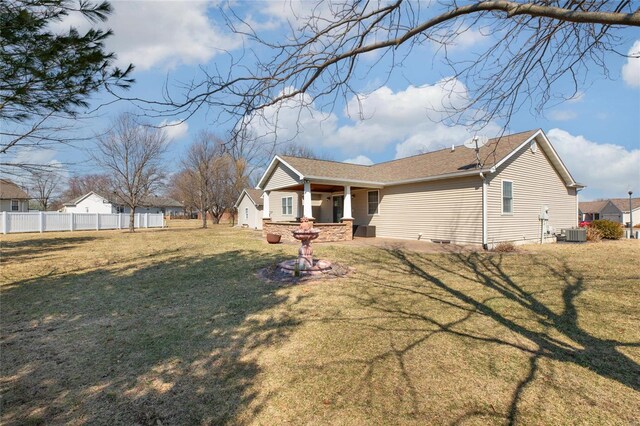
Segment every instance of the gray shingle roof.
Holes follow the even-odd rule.
[[[263,206],[263,201],[262,197],[263,191],[251,188],[246,188],[245,190],[246,192],[254,203],[258,206]]]
[[[318,177],[382,183],[397,182],[439,176],[472,170],[476,167],[476,154],[474,149],[470,149],[463,146],[456,146],[453,152],[450,148],[368,166],[322,160],[318,160],[287,156],[281,156],[282,159],[306,177]],[[481,162],[485,168],[491,167],[499,162],[538,131],[537,129],[492,139],[480,150],[479,155]]]
[[[629,198],[613,198],[609,200],[621,211],[624,212],[629,212]],[[631,202],[633,211],[640,208],[640,198],[632,198]]]
[[[7,179],[0,179],[0,199],[31,199],[26,192],[13,182]]]
[[[583,213],[597,213],[601,211],[604,206],[608,203],[608,200],[599,200],[595,201],[589,201],[579,202],[579,210]]]

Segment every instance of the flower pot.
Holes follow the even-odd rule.
[[[276,244],[280,243],[281,239],[281,235],[275,234],[267,233],[266,239],[269,244]]]

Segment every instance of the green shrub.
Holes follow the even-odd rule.
[[[590,226],[601,232],[602,238],[607,239],[611,239],[616,240],[622,238],[624,233],[622,225],[619,223],[604,219],[605,220],[595,220],[591,222]]]

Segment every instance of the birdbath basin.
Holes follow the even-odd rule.
[[[280,270],[295,275],[308,275],[321,274],[331,269],[331,263],[325,260],[313,260],[313,250],[311,242],[319,237],[320,230],[315,228],[309,228],[304,222],[308,222],[303,220],[300,228],[292,231],[293,237],[301,242],[301,246],[298,252],[298,258],[279,263]]]

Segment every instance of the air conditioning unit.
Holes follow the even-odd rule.
[[[575,228],[573,229],[567,229],[565,230],[566,240],[564,241],[571,242],[586,242],[587,240],[587,233],[586,229],[582,228]]]

